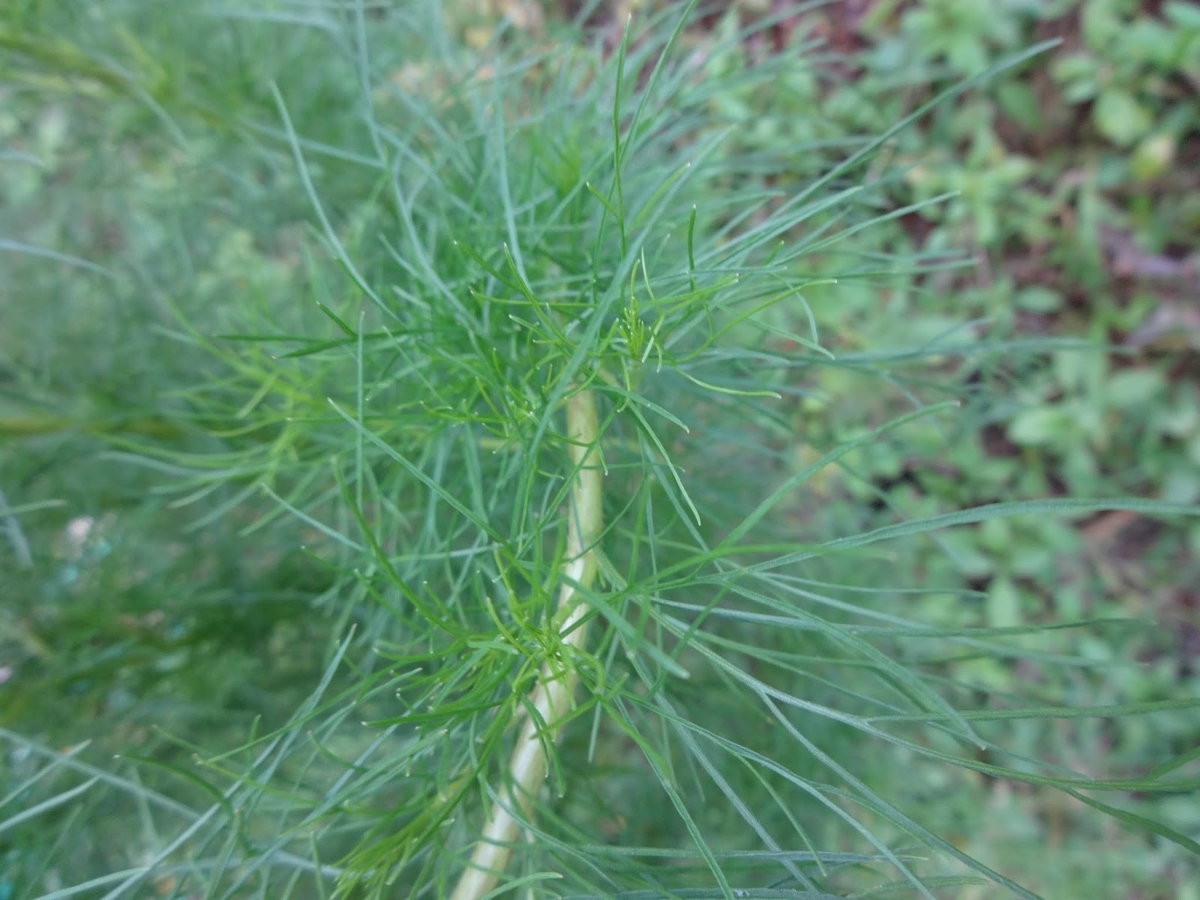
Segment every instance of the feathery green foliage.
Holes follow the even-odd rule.
[[[448,35],[434,6],[387,12],[379,28],[364,4],[264,4],[172,19],[150,5],[129,3],[130,27],[110,32],[142,69],[113,64],[110,47],[77,48],[10,15],[13,84],[103,103],[128,93],[193,168],[248,204],[244,233],[208,235],[216,249],[181,246],[205,228],[155,216],[157,268],[103,266],[52,242],[12,241],[21,269],[75,263],[68,303],[83,313],[81,343],[113,328],[108,361],[128,383],[34,384],[42,367],[25,360],[6,429],[23,434],[15,458],[46,448],[86,454],[119,503],[154,489],[170,502],[137,508],[157,527],[188,531],[151,579],[133,575],[136,551],[99,570],[114,601],[180,589],[165,635],[143,619],[123,643],[101,635],[102,653],[79,652],[95,682],[111,649],[122,677],[169,678],[163,702],[185,682],[226,692],[263,719],[226,717],[217,740],[200,736],[213,705],[160,721],[152,706],[114,719],[121,764],[99,764],[13,729],[0,840],[53,816],[60,838],[51,846],[16,837],[18,896],[433,897],[479,900],[501,883],[515,896],[816,898],[886,891],[929,898],[989,881],[1032,899],[1016,874],[995,871],[930,824],[915,793],[959,770],[1065,795],[1195,854],[1195,837],[1145,816],[1130,797],[1196,791],[1185,752],[1147,773],[1097,776],[1028,755],[1015,729],[1055,719],[1147,715],[1194,707],[1194,700],[1066,707],[1040,690],[1004,691],[958,677],[961,659],[1023,660],[1084,678],[1095,662],[1074,651],[1072,629],[1133,627],[1129,622],[999,627],[924,621],[916,598],[977,607],[979,598],[956,583],[923,583],[909,560],[952,528],[1015,517],[1077,516],[1108,507],[1158,516],[1195,515],[1196,509],[1129,499],[1020,501],[885,520],[853,504],[829,504],[811,482],[869,446],[930,424],[952,430],[968,387],[946,371],[979,348],[948,335],[925,344],[833,353],[822,344],[817,303],[837,303],[837,288],[948,266],[946,258],[885,258],[858,245],[861,235],[913,210],[889,206],[889,142],[949,96],[914,111],[885,132],[770,154],[734,151],[716,98],[728,90],[770,91],[784,73],[815,63],[811,47],[715,78],[712,69],[745,34],[699,40],[686,30],[694,10],[674,7],[631,23],[615,49],[498,30],[483,51],[467,51]],[[884,399],[885,418],[796,462],[796,418],[822,369],[834,367]],[[203,30],[211,49],[186,73],[167,71],[148,48],[173,28]],[[280,237],[252,200],[270,190],[316,226]],[[275,240],[291,271],[256,265],[250,247]],[[253,48],[284,40],[281,71],[262,72]],[[196,254],[233,281],[181,278]],[[508,853],[480,851],[486,826],[508,816],[514,827],[496,827]],[[168,341],[179,350],[164,372],[138,349]],[[213,153],[214,130],[235,134],[244,157]],[[19,521],[40,509],[28,489],[5,511]],[[43,691],[84,681],[54,670],[36,684]],[[104,319],[115,297],[130,303],[127,321]],[[255,657],[278,669],[277,686],[253,672]],[[70,566],[105,539],[92,527]],[[111,821],[138,822],[139,834],[106,832]],[[240,655],[217,652],[233,635],[245,641]],[[317,81],[310,61],[335,57]]]

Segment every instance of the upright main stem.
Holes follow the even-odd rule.
[[[510,761],[508,785],[502,788],[467,868],[453,892],[451,900],[478,900],[496,887],[508,863],[523,820],[528,820],[538,791],[548,772],[547,746],[556,739],[563,720],[572,705],[578,677],[574,666],[565,653],[546,659],[529,699],[537,716],[526,715]],[[585,389],[574,394],[567,403],[567,422],[573,473],[568,526],[568,545],[563,568],[556,619],[563,646],[575,649],[584,647],[587,629],[580,623],[587,609],[582,594],[591,588],[598,567],[595,546],[602,529],[602,477],[598,446],[598,420],[593,392]]]

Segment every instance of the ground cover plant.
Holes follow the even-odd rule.
[[[948,162],[989,104],[1020,110],[1032,73],[1083,70],[1037,40],[1034,10],[1005,6],[1006,29],[982,28],[965,4],[885,5],[847,31],[843,6],[766,13],[665,8],[553,10],[303,3],[173,9],[134,0],[93,5],[15,4],[3,19],[5,283],[0,457],[5,521],[3,883],[8,896],[432,896],[831,897],[885,890],[910,896],[1183,896],[1196,872],[1194,683],[1131,593],[1154,599],[1180,585],[1193,509],[1183,462],[1197,425],[1186,381],[1165,378],[1044,332],[1071,332],[1052,288],[999,283],[982,302],[958,247],[1002,248],[1012,235],[1006,191],[967,192]],[[1180,146],[1190,126],[1164,86],[1135,135],[1095,104],[1097,129],[1140,166],[1168,125]],[[1154,522],[1137,593],[1128,568],[1088,567],[1079,537],[1116,532]],[[1163,424],[1135,431],[1161,462],[1110,466],[1109,407]],[[1188,78],[1195,46],[1185,10],[1162,19],[1175,55],[1150,67]],[[980,150],[968,174],[1023,184],[1012,164]],[[1006,330],[1010,296],[1054,328]],[[1099,404],[1087,442],[1069,426]],[[997,433],[1024,453],[985,453]]]

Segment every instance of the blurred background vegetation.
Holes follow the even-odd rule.
[[[9,0],[0,14],[0,498],[0,726],[55,748],[93,741],[84,754],[105,759],[116,751],[172,764],[280,724],[301,703],[329,660],[343,614],[332,593],[337,573],[301,547],[322,541],[257,491],[219,498],[182,470],[129,465],[122,452],[159,440],[212,460],[228,439],[288,443],[273,434],[238,434],[240,397],[221,421],[197,421],[195,395],[221,396],[223,372],[172,313],[182,307],[200,334],[221,334],[236,295],[239,320],[286,297],[317,298],[334,268],[314,258],[310,206],[291,160],[268,85],[281,84],[330,213],[349,246],[371,232],[374,176],[354,153],[366,140],[354,111],[360,84],[352,63],[327,49],[333,12],[320,4],[227,5]],[[809,296],[825,343],[838,354],[994,341],[987,354],[945,357],[944,370],[979,412],[951,441],[935,428],[865,447],[812,485],[826,531],[1014,498],[1139,496],[1193,504],[1200,494],[1200,8],[1177,0],[840,0],[819,7],[749,0],[707,8],[685,35],[715,85],[714,112],[738,124],[727,151],[794,159],[796,175],[819,172],[842,139],[883,131],[938,92],[1043,39],[1060,42],[1040,56],[944,105],[893,140],[887,161],[905,174],[889,187],[896,208],[951,191],[955,197],[864,231],[852,249],[877,270],[891,257],[968,251],[972,265],[868,279]],[[944,547],[901,563],[911,585],[964,582],[980,594],[974,606],[947,595],[914,594],[923,621],[998,626],[1139,618],[1147,628],[1093,629],[1058,646],[1092,663],[1072,670],[965,657],[950,661],[945,677],[1087,703],[1152,701],[1200,695],[1200,528],[1117,511],[1071,522],[1026,517],[947,533]],[[1081,814],[1082,803],[974,774],[946,771],[944,779],[907,785],[951,841],[1050,898],[1200,899],[1200,866],[1177,849]],[[1014,744],[1072,769],[1117,778],[1200,745],[1200,720],[1191,709],[1120,719],[1020,723]],[[101,874],[156,844],[136,803],[111,800],[113,829],[60,853],[73,812],[0,834],[0,900],[52,891],[59,866]],[[821,367],[792,407],[794,468],[901,411],[848,367]],[[466,48],[493,41],[499,21],[532,41],[555,41],[556,23],[579,14],[595,39],[615,44],[628,14],[650,14],[649,0],[582,8],[572,1],[461,0],[440,11]],[[1187,835],[1200,836],[1200,805],[1192,795],[1131,798]],[[771,91],[740,89],[738,74],[779,53],[805,60]],[[38,763],[33,745],[12,739],[0,764],[0,797]],[[751,38],[714,52],[712,39],[766,19]],[[395,80],[420,79],[396,50]],[[381,34],[395,10],[368,3]],[[1033,355],[1015,349],[1032,337],[1050,349]],[[881,773],[904,768],[900,757],[877,760]],[[276,553],[247,538],[270,530]],[[24,801],[5,795],[7,816]]]

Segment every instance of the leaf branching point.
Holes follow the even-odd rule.
[[[506,868],[523,819],[530,817],[536,795],[549,770],[548,750],[573,702],[578,676],[568,652],[585,646],[586,592],[592,587],[598,567],[596,543],[602,530],[602,466],[599,456],[598,420],[594,394],[583,388],[572,395],[567,402],[567,421],[573,477],[569,514],[568,546],[563,567],[556,620],[564,652],[553,655],[545,661],[527,707],[534,711],[523,719],[520,736],[510,759],[508,785],[502,788],[469,863],[451,896],[451,900],[478,900],[493,891]]]

